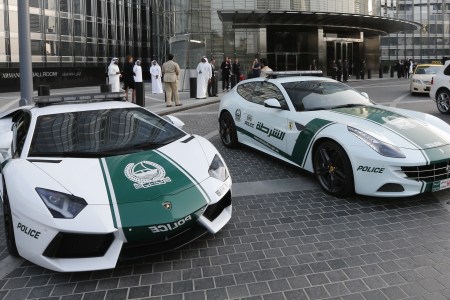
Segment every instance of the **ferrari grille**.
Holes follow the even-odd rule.
[[[431,182],[442,180],[450,178],[450,161],[435,164],[419,166],[409,167],[401,167],[402,170],[407,177],[407,178],[418,181]]]

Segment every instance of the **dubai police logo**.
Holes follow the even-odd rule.
[[[166,177],[166,173],[164,169],[159,165],[153,162],[147,161],[142,161],[136,164],[130,163],[125,167],[124,172],[125,175],[129,180],[134,182],[134,186],[136,189],[147,188],[158,185],[162,185],[172,181],[170,178]]]

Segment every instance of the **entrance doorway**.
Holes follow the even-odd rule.
[[[340,58],[343,63],[346,59],[349,63],[349,74],[352,75],[353,73],[353,66],[358,63],[358,56],[359,43],[353,42],[334,40],[336,41],[327,41],[327,67],[329,72],[331,72],[331,67],[334,59],[337,63]]]

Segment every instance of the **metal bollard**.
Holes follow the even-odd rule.
[[[368,69],[367,72],[367,78],[370,79],[371,79],[371,69]]]
[[[379,68],[379,78],[383,78],[383,70],[381,66]]]

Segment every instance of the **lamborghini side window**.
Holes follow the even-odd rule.
[[[31,119],[31,117],[28,113],[22,112],[13,118],[14,125],[13,126],[14,135],[13,139],[14,149],[13,157],[15,158],[20,157],[21,154],[23,149],[28,132]]]

